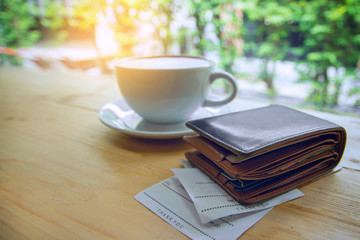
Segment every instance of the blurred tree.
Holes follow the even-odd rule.
[[[214,10],[213,14],[214,14],[212,23],[213,23],[215,27],[214,31],[219,41],[218,46],[216,50],[219,52],[220,62],[220,67],[226,71],[234,73],[233,69],[232,69],[234,61],[238,58],[242,56],[243,52],[243,13],[241,9],[235,5],[230,1],[224,1],[220,5],[218,9]]]
[[[196,1],[190,1],[190,14],[195,20],[196,27],[193,33],[193,39],[198,55],[205,55],[210,52],[216,52],[219,56],[220,61],[218,66],[229,72],[233,72],[232,67],[235,59],[242,55],[242,47],[243,43],[242,38],[242,27],[243,21],[242,10],[231,0],[216,0],[204,1],[198,0]]]
[[[208,1],[196,0],[194,1],[190,1],[189,4],[189,8],[190,16],[194,18],[195,20],[196,27],[193,32],[192,37],[194,42],[195,52],[196,55],[200,55],[204,56],[206,51],[207,49],[208,51],[208,39],[206,39],[205,34],[205,28],[209,21],[209,18],[207,17],[208,13],[212,11],[213,8],[218,6],[216,2],[215,5],[212,1]]]
[[[65,28],[67,24],[68,12],[64,5],[63,1],[43,0],[42,1],[43,6],[38,9],[37,15],[39,19],[40,25],[47,29],[51,30],[51,38],[52,44],[57,45],[63,43],[68,36],[68,32]]]
[[[275,74],[275,61],[291,60],[296,61],[300,64],[298,68],[302,81],[308,82],[313,86],[308,100],[320,106],[337,104],[339,96],[344,79],[354,75],[356,70],[356,64],[359,60],[360,50],[360,4],[359,0],[340,1],[336,0],[327,0],[309,1],[305,0],[293,1],[282,1],[266,0],[260,1],[244,0],[239,4],[244,12],[244,48],[246,55],[262,59],[263,63],[259,78],[266,83],[270,96],[275,96],[275,89],[273,81]],[[356,95],[357,91],[352,89],[351,94]]]
[[[0,46],[11,48],[15,49],[21,47],[27,47],[32,45],[40,39],[41,33],[40,31],[35,29],[38,25],[35,17],[37,13],[37,9],[36,6],[25,0],[2,0],[0,3]],[[0,54],[0,65],[6,62],[10,62],[12,64],[20,64],[21,62],[18,57],[5,54]]]
[[[164,54],[169,54],[170,52],[169,48],[170,48],[172,42],[178,38],[171,32],[171,24],[175,19],[174,15],[179,11],[180,7],[179,3],[177,1],[161,0],[155,0],[150,3],[153,16],[152,21],[155,27],[156,38],[160,40],[162,44]]]
[[[14,64],[20,64],[21,60],[16,53],[16,49],[31,46],[40,40],[42,33],[40,29],[41,28],[56,30],[56,35],[55,39],[59,41],[63,41],[67,35],[65,30],[59,31],[59,29],[63,28],[66,22],[65,15],[65,9],[61,2],[54,2],[50,0],[43,1],[44,6],[40,7],[33,1],[21,0],[2,0],[0,3],[0,45],[9,49],[13,49],[12,54],[0,54],[0,64],[7,62]]]
[[[360,52],[360,0],[354,0],[341,1],[333,0],[325,0],[311,1],[301,0],[295,2],[294,9],[294,20],[299,26],[298,31],[303,39],[303,43],[292,51],[303,58],[301,62],[305,67],[300,68],[301,80],[312,83],[312,90],[309,96],[309,100],[320,106],[332,105],[336,105],[338,102],[339,95],[344,79],[350,76],[355,77],[356,65],[359,60]],[[335,73],[330,75],[330,70]],[[351,93],[356,91],[352,89]]]
[[[268,94],[271,97],[275,96],[276,92],[273,80],[276,72],[276,61],[284,60],[289,51],[290,43],[289,45],[288,36],[291,31],[294,15],[291,2],[284,0],[279,1],[269,0],[256,1],[250,0],[244,0],[240,5],[244,12],[244,50],[246,55],[262,59],[262,64],[259,76],[257,77],[266,83]]]
[[[114,30],[114,37],[120,46],[120,50],[118,54],[121,57],[127,57],[133,55],[133,47],[137,45],[140,41],[140,40],[137,34],[141,24],[141,19],[139,16],[141,9],[149,9],[150,2],[145,0],[80,0],[74,3],[74,10],[72,14],[71,25],[76,26],[82,29],[90,30],[94,29],[99,22],[104,21]],[[94,35],[94,42],[96,49],[95,39]]]

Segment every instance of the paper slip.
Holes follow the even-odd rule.
[[[202,223],[207,223],[215,219],[231,215],[250,212],[267,209],[294,199],[304,196],[304,195],[300,190],[296,189],[293,190],[259,204],[246,205],[242,205],[235,200],[198,168],[183,168],[179,169],[172,169],[178,179],[186,190],[193,202]]]
[[[214,240],[218,239],[235,240],[270,211],[271,207],[265,210],[225,217],[210,222],[206,224],[202,224],[192,201],[184,188],[180,182],[176,177],[172,177],[152,186],[136,195],[135,199],[151,210],[165,221],[187,236],[192,239],[210,239]]]

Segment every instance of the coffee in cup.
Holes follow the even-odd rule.
[[[158,123],[171,123],[180,122],[188,120],[195,111],[200,107],[220,106],[230,102],[235,98],[237,92],[237,88],[235,80],[233,76],[226,72],[212,72],[214,65],[212,61],[202,57],[184,56],[180,55],[177,56],[134,57],[118,60],[116,63],[116,75],[120,91],[125,100],[132,109],[143,118],[148,121]],[[229,94],[226,98],[218,101],[208,99],[210,86],[215,80],[220,78],[225,79],[231,86]]]

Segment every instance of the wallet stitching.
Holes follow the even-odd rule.
[[[281,141],[286,140],[299,136],[315,131],[329,129],[327,130],[339,128],[337,127],[333,127],[329,128],[323,127],[318,127],[314,128],[291,135],[281,138],[277,139],[273,142],[268,144],[263,144],[258,147],[254,148],[253,148],[248,151],[242,148],[236,146],[232,144],[227,143],[223,140],[219,138],[214,136],[210,133],[209,132],[202,129],[190,123],[188,124],[197,129],[200,132],[198,133],[202,133],[211,138],[221,143],[226,146],[230,147],[238,151],[248,154],[261,149],[265,147],[273,145]]]

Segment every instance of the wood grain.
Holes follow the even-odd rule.
[[[183,235],[132,198],[137,193],[173,175],[170,168],[181,167],[180,160],[190,147],[180,139],[168,140],[155,140],[134,138],[120,133],[106,127],[99,120],[97,114],[103,104],[118,97],[119,93],[114,76],[88,76],[80,72],[64,73],[49,71],[40,72],[13,68],[0,68],[0,239],[188,239]],[[245,233],[240,239],[360,239],[360,173],[348,167],[338,173],[319,180],[301,189],[305,193],[304,197],[276,207],[259,222]],[[324,116],[345,124],[350,135],[348,145],[352,146],[351,152],[344,156],[344,163],[359,159],[360,123],[359,118],[326,114]],[[262,105],[265,103],[239,99],[246,106]]]

